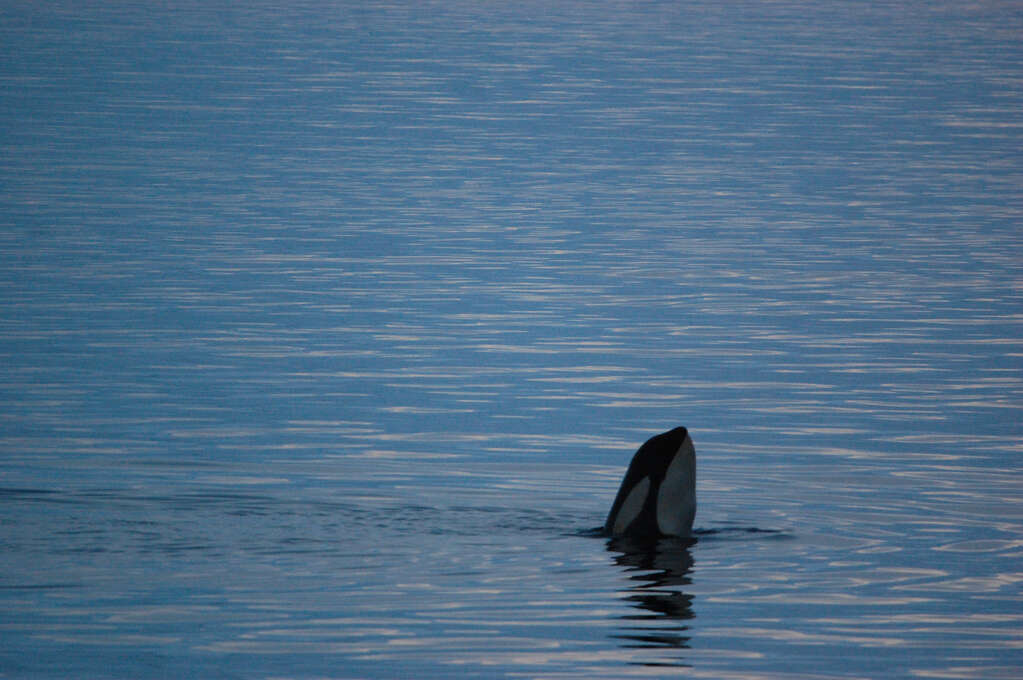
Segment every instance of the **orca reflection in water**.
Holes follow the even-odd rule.
[[[694,617],[692,608],[693,596],[684,591],[691,582],[689,575],[694,562],[689,548],[693,543],[667,538],[656,540],[642,538],[620,537],[610,539],[607,546],[614,556],[615,563],[625,568],[631,582],[625,599],[639,611],[622,616],[622,631],[614,636],[625,641],[624,647],[637,648],[683,649],[688,647],[690,639],[688,621]],[[649,665],[685,665],[683,658],[665,658]]]
[[[688,537],[691,533],[696,507],[695,480],[695,450],[686,428],[678,427],[650,439],[641,446],[632,459],[604,526],[605,533],[614,536],[621,536],[654,538],[660,536]]]

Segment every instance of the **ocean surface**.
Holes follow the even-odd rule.
[[[419,678],[1009,679],[1023,677],[1023,12],[1017,2],[686,1],[682,2],[90,2],[0,2],[0,678],[396,679]],[[650,435],[684,424],[697,445],[699,505],[694,539],[641,546],[597,535],[632,454]]]

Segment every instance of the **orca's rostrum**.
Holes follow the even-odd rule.
[[[692,529],[696,507],[695,478],[695,449],[686,428],[679,427],[651,438],[641,446],[632,459],[604,526],[605,533],[614,536],[649,538],[664,536],[688,537]]]

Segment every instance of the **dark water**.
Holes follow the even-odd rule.
[[[0,678],[622,678],[1018,678],[1023,669],[1023,14],[1013,2],[935,3],[194,3],[1,3],[0,16]],[[697,540],[641,546],[595,537],[633,450],[647,437],[679,424],[691,428],[699,458]]]

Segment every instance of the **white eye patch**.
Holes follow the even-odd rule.
[[[635,485],[626,498],[620,508],[614,523],[612,530],[615,535],[623,534],[628,526],[636,519],[642,510],[650,487],[650,477],[644,477],[640,482]]]

